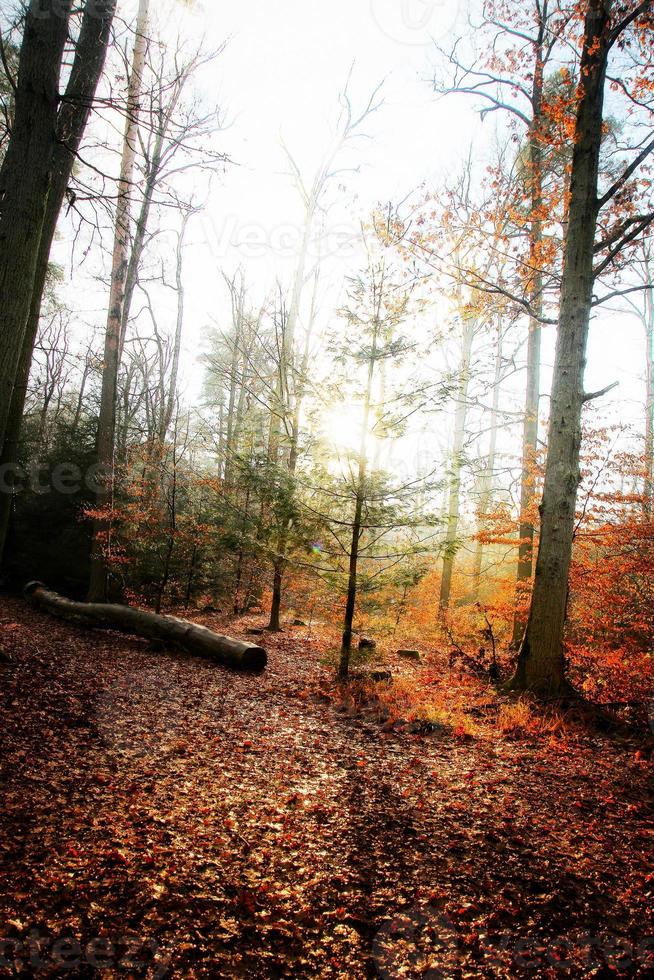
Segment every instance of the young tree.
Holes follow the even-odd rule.
[[[298,166],[288,150],[284,147],[294,183],[303,203],[304,217],[301,242],[287,311],[283,303],[277,350],[277,378],[271,414],[270,458],[276,461],[281,456],[291,477],[295,472],[298,460],[299,428],[315,313],[320,260],[318,255],[315,268],[307,271],[309,251],[318,213],[324,208],[323,199],[332,181],[347,168],[337,167],[338,157],[362,135],[361,126],[381,105],[378,95],[381,85],[374,89],[366,105],[358,115],[354,110],[348,91],[350,76],[340,97],[341,110],[334,139],[319,164],[310,182],[305,182]],[[277,556],[273,566],[273,594],[269,629],[279,631],[285,561],[286,536],[283,532],[279,539]],[[314,276],[313,295],[303,343],[298,351],[297,334],[300,319],[302,294],[307,280]]]
[[[331,507],[325,506],[325,524],[338,547],[336,559],[344,558],[346,587],[342,638],[338,674],[341,681],[348,678],[357,601],[361,585],[361,564],[378,566],[369,578],[376,581],[386,567],[394,568],[409,556],[431,548],[433,518],[415,504],[427,482],[420,478],[408,481],[408,486],[390,479],[373,465],[381,455],[370,451],[371,439],[384,439],[389,432],[400,433],[416,396],[413,390],[404,390],[399,382],[390,392],[385,382],[382,364],[397,370],[415,345],[398,332],[410,315],[415,279],[395,273],[389,249],[382,245],[378,253],[372,250],[381,243],[369,245],[368,265],[361,276],[351,282],[347,307],[341,312],[349,327],[347,340],[335,348],[341,363],[353,363],[361,383],[353,390],[361,412],[359,446],[353,455],[348,480],[332,493]],[[419,537],[417,542],[408,545],[401,537],[410,530]],[[346,512],[344,500],[348,500],[351,516]],[[335,516],[328,514],[336,507]]]

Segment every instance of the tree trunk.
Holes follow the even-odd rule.
[[[146,35],[149,0],[140,0],[129,85],[127,111],[118,193],[109,304],[105,340],[100,408],[97,439],[97,460],[100,474],[95,506],[100,512],[111,502],[113,489],[116,398],[123,310],[124,306],[130,232],[131,189],[134,176],[141,90],[147,43]],[[93,524],[90,577],[88,595],[90,601],[100,601],[106,597],[107,585],[107,570],[105,558],[105,543],[111,527],[106,519],[97,516]]]
[[[348,678],[353,631],[353,622],[356,603],[359,548],[361,533],[363,499],[363,482],[365,478],[365,458],[359,467],[359,477],[358,490],[356,498],[349,559],[348,582],[339,668],[339,677],[342,681]]]
[[[540,394],[541,323],[532,316],[529,323],[529,330],[527,360],[527,386],[522,448],[520,499],[519,542],[516,598],[518,599],[531,580],[533,569],[533,552],[535,532],[532,515],[534,504],[535,482],[535,468],[538,445],[538,422]],[[523,636],[525,624],[519,609],[516,608],[513,625],[513,643],[518,644]]]
[[[532,514],[534,503],[534,472],[538,446],[538,432],[540,397],[541,329],[543,276],[541,266],[543,185],[541,136],[543,87],[544,79],[543,50],[547,15],[541,16],[536,47],[534,78],[532,86],[532,120],[528,136],[529,154],[529,181],[531,210],[530,237],[530,265],[532,278],[529,293],[530,306],[533,312],[529,319],[527,354],[527,376],[523,433],[520,497],[519,546],[517,574],[517,599],[530,581],[533,573],[533,554],[535,531]],[[516,609],[513,626],[513,641],[516,646],[520,641],[524,632],[525,623],[520,611]]]
[[[232,463],[237,451],[237,433],[236,406],[241,404],[240,396],[244,390],[244,373],[239,379],[239,368],[244,347],[243,338],[244,307],[245,299],[245,285],[242,277],[239,289],[236,285],[236,276],[231,280],[224,276],[230,291],[232,310],[233,337],[231,341],[231,354],[229,376],[229,393],[225,424],[226,429],[225,442],[224,481],[229,485],[231,481]],[[221,403],[221,411],[225,410]],[[237,404],[237,394],[239,399]]]
[[[177,395],[177,386],[185,305],[185,296],[183,280],[183,257],[184,243],[188,222],[193,212],[186,210],[183,216],[178,239],[176,266],[177,313],[169,381],[160,427],[159,436],[160,443],[163,447],[171,423]]]
[[[113,630],[175,645],[192,655],[203,656],[229,667],[244,670],[262,670],[267,664],[267,652],[261,647],[217,634],[207,628],[183,619],[119,605],[84,603],[71,601],[49,590],[42,583],[32,582],[25,587],[25,596],[38,607],[54,615],[73,622],[95,628]]]
[[[542,697],[562,697],[571,691],[565,676],[563,640],[574,533],[576,500],[580,476],[581,415],[584,402],[583,376],[593,288],[593,254],[598,208],[597,189],[603,115],[603,98],[607,56],[610,44],[607,30],[610,14],[602,0],[590,0],[586,18],[584,42],[580,67],[580,99],[577,111],[572,168],[569,221],[566,239],[559,322],[554,369],[548,448],[541,512],[540,540],[530,612],[515,674],[509,684],[512,689],[526,690]]]
[[[454,562],[456,552],[460,504],[460,491],[462,458],[467,410],[467,399],[470,376],[470,361],[476,320],[464,311],[462,345],[459,372],[459,390],[457,396],[449,489],[447,507],[447,523],[439,600],[439,611],[444,611],[449,606]]]
[[[174,114],[189,76],[188,67],[179,76],[171,91],[169,100],[164,112],[162,103],[159,113],[153,111],[152,116],[158,120],[152,151],[146,162],[146,177],[139,214],[135,226],[133,240],[126,271],[119,343],[119,362],[122,357],[134,293],[138,280],[138,274],[144,253],[146,238],[155,191],[160,180],[166,148],[165,143]],[[163,103],[163,87],[159,93]],[[183,136],[178,140],[183,143]]]
[[[72,0],[42,1],[32,0],[26,13],[23,41],[21,47],[14,115],[10,140],[0,172],[0,370],[0,448],[4,443],[12,396],[28,321],[50,186],[56,141],[60,75]]]
[[[654,486],[654,288],[649,284],[645,292],[645,312],[644,319],[646,346],[646,397],[645,412],[646,416],[645,427],[645,472],[643,492],[643,512],[646,520],[651,519],[652,513]],[[647,266],[648,281],[651,282],[648,259]]]
[[[282,596],[283,568],[284,564],[283,560],[277,560],[274,565],[273,583],[271,609],[269,622],[266,628],[272,632],[281,632],[281,627],[280,617]]]
[[[309,364],[311,339],[316,313],[316,302],[319,273],[317,266],[314,281],[314,287],[308,325],[306,330],[303,354],[299,374],[295,379],[293,394],[293,409],[290,421],[290,443],[287,464],[288,473],[294,478],[297,466],[299,449],[299,438],[301,415],[305,392],[305,382]],[[274,564],[273,592],[270,621],[267,628],[272,631],[280,631],[280,614],[281,610],[283,577],[287,562],[286,557],[289,536],[293,526],[292,519],[279,535],[278,552]]]
[[[501,320],[498,316],[493,394],[490,421],[490,431],[489,444],[485,467],[482,475],[480,499],[478,513],[478,531],[482,532],[492,498],[497,441],[500,391],[502,371],[503,344],[502,327]],[[480,595],[483,560],[483,542],[478,538],[476,547],[473,578],[473,595],[476,602]]]
[[[362,431],[360,444],[354,518],[353,519],[349,558],[348,579],[344,624],[338,674],[340,680],[344,681],[348,679],[353,630],[353,623],[356,604],[358,563],[362,530],[362,520],[367,468],[367,450],[374,372],[376,362],[379,327],[379,312],[383,290],[379,292],[379,303],[368,366],[367,384],[363,410]]]
[[[99,80],[103,70],[115,8],[115,0],[106,4],[102,14],[88,6],[85,12],[76,46],[74,60],[64,97],[58,114],[57,127],[58,139],[53,154],[51,179],[41,234],[27,322],[13,388],[0,460],[0,465],[9,467],[17,462],[20,432],[30,371],[49,265],[49,257],[57,223],[76,157],[84,134]],[[12,494],[2,494],[0,498],[0,563],[2,559],[12,503]]]

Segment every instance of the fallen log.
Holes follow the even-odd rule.
[[[53,615],[75,623],[95,628],[113,630],[175,645],[190,654],[207,657],[226,666],[243,670],[262,670],[267,665],[267,653],[262,647],[217,634],[205,627],[177,617],[162,615],[126,606],[114,604],[76,602],[59,595],[40,582],[30,582],[24,589],[24,596],[35,605]]]

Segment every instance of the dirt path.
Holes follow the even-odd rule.
[[[619,976],[651,976],[654,936],[653,818],[650,765],[634,756],[633,747],[590,736],[571,745],[561,741],[458,740],[451,732],[426,737],[384,732],[374,723],[349,717],[315,692],[322,671],[306,630],[269,640],[270,667],[261,678],[235,674],[201,661],[152,651],[145,642],[78,630],[36,613],[17,600],[4,600],[0,609],[0,644],[13,660],[1,666],[2,782],[4,803],[0,817],[0,965],[6,974],[86,976],[257,977],[332,977]]]

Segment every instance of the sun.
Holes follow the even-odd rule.
[[[320,425],[321,435],[332,448],[341,451],[356,452],[360,449],[361,435],[361,407],[355,403],[345,403],[332,406],[324,413]]]

